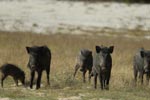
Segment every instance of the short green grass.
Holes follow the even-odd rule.
[[[7,63],[12,63],[17,65],[25,71],[26,75],[26,81],[29,82],[30,75],[30,71],[27,67],[28,59],[28,55],[25,48],[26,46],[41,45],[47,45],[51,50],[52,54],[51,73],[50,78],[51,76],[51,87],[47,86],[45,72],[43,72],[42,81],[42,87],[38,90],[26,88],[20,85],[19,87],[14,86],[14,82],[12,78],[8,77],[4,82],[4,88],[0,88],[0,98],[5,98],[7,97],[11,99],[20,100],[79,100],[149,100],[150,96],[150,87],[145,85],[142,86],[138,84],[137,87],[134,86],[133,81],[133,72],[132,66],[133,56],[135,52],[136,52],[138,48],[143,47],[147,49],[150,49],[149,45],[150,41],[143,38],[134,38],[116,37],[112,37],[93,35],[73,35],[53,34],[49,35],[35,34],[24,32],[0,32],[0,65]],[[112,53],[113,63],[112,74],[110,84],[110,91],[103,90],[105,91],[100,90],[100,88],[95,90],[93,87],[93,78],[90,83],[87,82],[85,83],[82,82],[82,75],[79,71],[74,81],[73,78],[74,66],[76,63],[76,57],[80,49],[87,48],[95,52],[95,45],[103,45],[101,44],[108,46],[113,45],[115,46],[113,54]]]

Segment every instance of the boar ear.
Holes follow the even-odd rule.
[[[101,50],[100,46],[95,46],[97,54],[98,53],[101,51]]]
[[[30,53],[31,52],[31,48],[30,47],[26,47],[27,53]]]
[[[145,53],[144,51],[140,51],[140,54],[142,58],[144,57]]]
[[[112,53],[113,53],[114,47],[115,46],[110,46],[109,48],[109,52]]]

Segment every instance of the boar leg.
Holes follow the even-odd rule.
[[[97,75],[98,74],[94,75],[94,87],[96,90],[97,86]]]
[[[84,71],[83,74],[83,81],[85,84],[86,80],[85,77],[86,71]]]
[[[80,66],[79,64],[76,64],[75,68],[74,77],[75,79],[75,76]]]
[[[15,78],[13,78],[15,82],[16,86],[18,86],[18,80]]]
[[[1,87],[3,87],[3,82],[7,76],[8,75],[2,75],[1,82]]]
[[[103,90],[104,80],[101,74],[99,74],[99,79],[101,86],[102,91]]]
[[[89,77],[88,75],[89,79],[89,84],[91,81],[91,74],[92,70],[89,70]]]
[[[50,79],[49,81],[50,77],[49,79],[50,69],[48,69],[46,70],[47,76],[47,84],[50,85]]]
[[[139,77],[141,81],[141,85],[143,85],[143,72],[140,72]]]
[[[39,89],[40,87],[41,79],[42,75],[42,71],[39,71],[38,73],[38,77],[36,87],[36,89]]]
[[[33,86],[33,82],[35,74],[35,71],[31,71],[31,75],[30,82],[30,87],[32,90]]]

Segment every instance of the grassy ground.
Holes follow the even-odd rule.
[[[23,69],[26,73],[26,81],[29,81],[30,74],[28,73],[30,72],[26,65],[28,61],[28,55],[25,48],[26,46],[41,45],[47,45],[51,49],[52,53],[51,76],[51,87],[46,85],[46,81],[45,72],[43,72],[42,83],[42,88],[38,90],[32,90],[28,88],[24,88],[23,86],[16,87],[12,78],[8,77],[4,82],[4,89],[0,88],[0,97],[3,98],[7,97],[11,99],[20,100],[78,100],[148,100],[150,97],[149,92],[150,94],[150,87],[145,85],[143,86],[138,85],[137,87],[134,87],[133,83],[132,62],[133,56],[137,49],[141,47],[145,47],[146,49],[150,49],[149,42],[150,44],[150,40],[139,38],[134,39],[130,38],[118,37],[111,37],[92,35],[66,35],[60,34],[54,35],[43,35],[39,34],[21,33],[18,32],[14,33],[0,32],[0,65],[7,63],[12,63],[17,65]],[[102,91],[98,88],[97,90],[93,89],[93,78],[91,83],[82,83],[82,75],[79,71],[75,80],[72,79],[72,75],[74,71],[74,66],[76,62],[76,56],[81,48],[88,48],[93,51],[95,51],[95,45],[102,45],[102,44],[107,46],[114,45],[115,47],[113,55],[112,53],[113,62],[112,75],[110,83],[110,91]]]

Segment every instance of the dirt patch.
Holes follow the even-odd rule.
[[[73,97],[63,98],[58,98],[58,100],[82,100],[81,97],[77,96],[71,96]]]
[[[99,98],[94,98],[90,100],[110,100],[112,99],[107,99],[101,98],[97,99]]]
[[[13,99],[7,98],[0,98],[0,100],[11,100]]]

